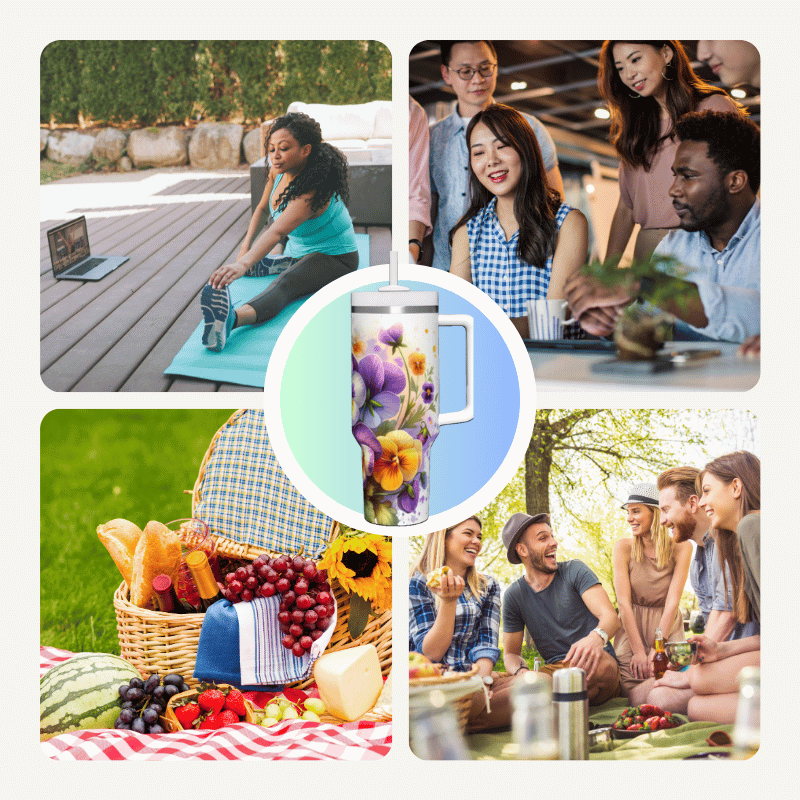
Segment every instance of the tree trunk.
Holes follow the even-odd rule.
[[[546,421],[537,414],[537,418],[533,433],[525,457],[525,477],[526,511],[531,515],[550,512],[549,497],[549,481],[552,462],[551,433]]]

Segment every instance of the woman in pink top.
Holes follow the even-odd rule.
[[[680,227],[668,193],[673,180],[671,170],[678,144],[675,134],[675,122],[687,112],[701,110],[736,112],[742,110],[724,91],[702,81],[694,72],[684,49],[679,40],[665,41],[604,41],[600,57],[599,88],[611,111],[611,139],[620,158],[619,182],[620,198],[611,224],[606,257],[623,254],[636,224],[642,226],[635,245],[634,258],[647,258],[669,229]]]

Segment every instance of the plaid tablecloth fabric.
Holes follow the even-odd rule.
[[[192,759],[225,761],[236,760],[326,760],[367,761],[380,759],[388,753],[392,744],[392,723],[361,722],[347,723],[340,726],[294,720],[268,728],[242,723],[214,731],[152,735],[137,734],[130,731],[96,730],[63,734],[40,744],[46,757],[68,761],[99,760],[179,760]],[[52,667],[72,657],[73,653],[49,647],[40,647],[40,676]]]
[[[193,514],[207,523],[212,533],[241,543],[281,553],[293,553],[303,548],[307,556],[317,558],[327,546],[333,521],[309,504],[288,479],[279,464],[270,444],[262,410],[250,409],[240,414],[222,430],[206,467],[201,492],[201,498]]]

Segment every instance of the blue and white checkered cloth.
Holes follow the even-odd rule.
[[[496,197],[467,223],[472,280],[474,285],[492,298],[510,318],[527,317],[527,300],[546,297],[551,277],[553,257],[549,257],[543,267],[536,267],[521,260],[518,253],[519,230],[508,241],[496,215]],[[562,203],[555,215],[558,230],[572,208]]]
[[[249,409],[239,415],[222,430],[207,464],[200,494],[201,498],[194,511],[194,516],[206,522],[213,534],[244,544],[279,553],[293,553],[302,549],[307,557],[316,558],[326,549],[334,522],[307,502],[285,475],[270,445],[262,409]]]

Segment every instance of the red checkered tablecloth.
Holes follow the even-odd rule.
[[[243,722],[218,730],[153,735],[137,734],[131,731],[95,730],[62,734],[40,744],[46,757],[61,760],[174,760],[193,759],[226,761],[259,759],[368,761],[380,759],[389,752],[392,742],[392,727],[390,722],[364,722],[346,723],[340,726],[294,720],[268,728]],[[72,657],[73,653],[49,647],[40,647],[40,676],[52,667]]]

